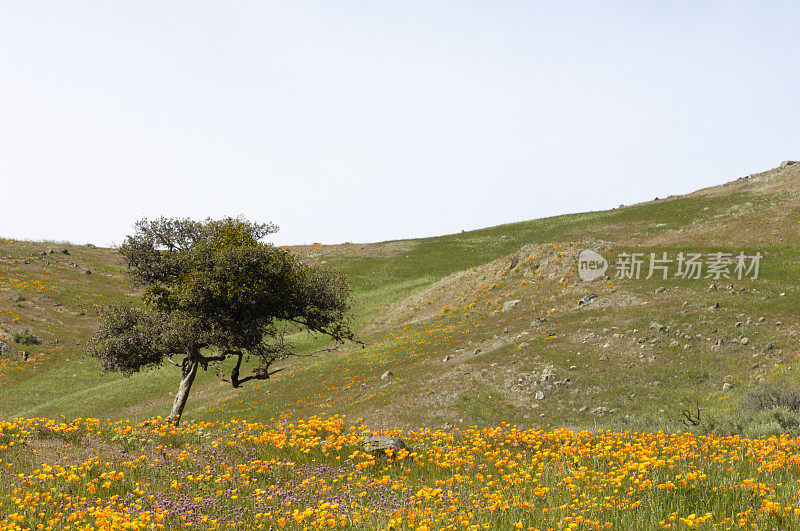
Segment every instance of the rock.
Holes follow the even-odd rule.
[[[587,295],[578,301],[577,305],[584,305],[589,303],[595,300],[598,296],[596,293],[592,292]]]
[[[390,371],[385,371],[380,377],[381,380],[388,380],[392,378],[394,376],[392,372]]]
[[[507,327],[506,326],[503,330],[504,335],[509,333],[509,328]]]
[[[539,326],[547,321],[547,318],[537,317],[532,321],[531,320],[530,326],[534,327]]]
[[[474,351],[474,355],[475,353],[476,355],[481,353],[482,352],[480,348],[476,348]]]
[[[517,299],[515,300],[506,301],[502,306],[502,311],[505,312],[510,310],[516,306],[521,302],[521,301]]]
[[[764,352],[766,353],[770,352],[776,348],[775,344],[773,343],[768,343],[763,349]]]
[[[556,377],[555,373],[549,368],[544,368],[542,371],[540,378],[540,383],[543,384],[547,382],[555,379]]]
[[[655,290],[655,293],[659,293],[658,294],[666,292],[666,288],[662,286]]]
[[[722,386],[722,390],[725,391],[731,389],[732,385],[731,383],[725,382]]]
[[[536,391],[535,394],[535,399],[538,400],[543,400],[545,396],[543,392],[541,391]]]
[[[93,273],[88,269],[84,271],[84,274],[86,275],[90,275]]]
[[[735,324],[736,329],[737,328],[739,328],[743,326],[743,323],[740,321]]]
[[[733,376],[731,375],[725,375],[723,379],[724,382],[730,382],[733,380]]]
[[[740,343],[743,345],[747,345],[749,342],[749,338],[745,337],[743,337],[742,339],[741,337]]]
[[[794,161],[788,160],[782,162],[779,167],[780,169],[784,169],[788,167],[799,163],[798,161]]]
[[[759,323],[762,323],[766,321],[766,318],[762,316],[758,320]]]
[[[446,355],[444,359],[444,362],[447,362],[451,360],[452,358],[452,356],[450,355]]]
[[[64,248],[59,248],[56,252],[60,254],[68,255],[70,254],[68,250]]]
[[[0,341],[0,356],[4,357],[13,355],[15,351],[12,346],[9,345],[3,341]]]
[[[394,452],[408,448],[402,439],[396,437],[378,436],[374,436],[367,439],[363,442],[363,447],[364,451],[372,455],[385,455],[387,450],[391,450]]]

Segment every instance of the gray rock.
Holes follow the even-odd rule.
[[[723,391],[726,391],[732,388],[732,384],[728,382],[724,382],[726,383],[723,383],[722,388]]]
[[[544,393],[541,391],[536,391],[535,394],[535,399],[538,400],[543,400],[545,397]]]
[[[444,362],[447,362],[451,360],[452,358],[452,356],[450,355],[446,355],[444,359]]]
[[[743,345],[747,345],[749,342],[749,338],[745,337],[743,337],[742,339],[741,337],[740,343]]]
[[[392,372],[390,371],[385,371],[380,377],[381,380],[388,380],[392,378],[394,376]]]
[[[394,452],[408,448],[403,440],[397,437],[377,436],[368,438],[364,441],[363,446],[364,451],[372,455],[385,455],[387,450],[391,450]]]
[[[517,299],[515,300],[506,301],[502,306],[502,311],[505,312],[510,310],[516,306],[521,302],[521,301]]]
[[[587,295],[578,301],[578,305],[584,305],[589,303],[595,300],[598,296],[596,293],[592,292]]]
[[[4,341],[0,341],[0,356],[5,357],[13,355],[15,351],[14,348],[5,342]]]
[[[655,293],[659,293],[658,294],[666,292],[666,288],[662,286],[655,290]]]

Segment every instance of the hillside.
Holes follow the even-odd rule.
[[[352,345],[332,354],[296,359],[273,380],[234,390],[209,371],[199,376],[186,411],[186,419],[253,419],[338,414],[364,418],[373,426],[441,426],[497,424],[498,420],[529,427],[584,426],[663,426],[695,404],[710,412],[734,408],[743,392],[760,381],[796,376],[800,258],[800,164],[784,163],[778,168],[685,195],[654,200],[606,211],[566,215],[433,238],[365,244],[318,245],[294,247],[306,260],[345,272],[353,289],[355,325],[364,348]],[[97,362],[84,356],[84,343],[96,323],[97,306],[136,297],[113,250],[82,245],[1,240],[0,245],[0,336],[9,345],[0,361],[0,418],[47,416],[52,417],[142,418],[166,413],[179,376],[170,365],[127,378],[101,373]],[[614,264],[622,253],[632,253],[730,253],[763,254],[758,279],[661,278],[615,279]],[[576,258],[585,247],[599,251],[611,264],[605,276],[588,283],[577,278]],[[10,336],[27,327],[41,340],[37,345],[19,345]],[[312,338],[296,338],[310,348],[317,346]],[[579,304],[591,292],[597,297]]]

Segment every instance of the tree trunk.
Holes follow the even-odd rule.
[[[183,374],[173,405],[169,419],[171,423],[177,426],[179,423],[185,406],[188,399],[189,393],[197,372],[199,363],[197,356],[189,355],[184,361],[182,366]]]

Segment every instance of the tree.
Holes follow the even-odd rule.
[[[342,276],[321,268],[309,266],[288,251],[263,242],[262,238],[278,230],[274,225],[254,223],[240,218],[208,219],[202,222],[185,219],[162,219],[141,220],[119,249],[134,280],[144,286],[144,308],[123,305],[105,309],[99,327],[89,343],[89,353],[101,360],[103,369],[131,374],[167,361],[180,368],[182,375],[169,418],[175,425],[179,423],[199,366],[206,370],[209,364],[234,359],[229,381],[234,389],[251,380],[265,380],[282,369],[272,367],[276,362],[297,354],[284,339],[286,333],[305,330],[332,338],[336,345],[354,338],[347,323],[350,301],[349,290]],[[258,362],[251,374],[241,377],[242,363],[252,359]],[[175,362],[172,357],[183,355],[182,363]]]

